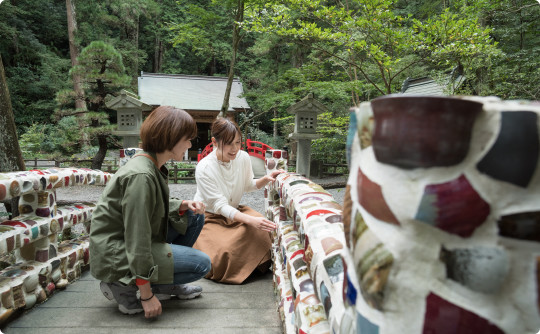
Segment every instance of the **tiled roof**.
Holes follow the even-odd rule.
[[[439,83],[428,77],[424,77],[422,78],[412,79],[408,79],[404,82],[403,87],[401,93],[404,95],[412,95],[435,96],[441,96],[452,95],[445,91],[445,87]],[[462,84],[464,80],[463,76],[459,75],[455,80],[451,81],[451,75],[446,80],[447,84],[453,84],[457,88]]]
[[[221,110],[227,82],[227,78],[223,77],[178,75],[146,73],[142,73],[138,80],[138,87],[140,100],[147,104],[154,105],[170,105],[187,110]],[[236,109],[248,109],[250,108],[245,98],[241,97],[243,93],[243,88],[242,84],[238,79],[234,79],[231,90],[229,105],[229,111]]]

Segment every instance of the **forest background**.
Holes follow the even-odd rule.
[[[263,1],[255,0],[113,0],[91,1],[69,0],[5,0],[0,2],[0,54],[11,101],[9,108],[3,103],[0,113],[13,113],[21,151],[25,158],[44,157],[94,157],[93,168],[99,168],[107,150],[120,147],[120,140],[111,134],[115,123],[115,112],[106,107],[106,101],[125,89],[137,93],[137,77],[142,72],[239,77],[244,86],[245,96],[252,110],[239,116],[239,124],[256,139],[278,148],[287,145],[287,135],[292,132],[292,117],[285,110],[310,92],[329,109],[319,116],[319,131],[324,137],[313,142],[312,151],[314,159],[343,163],[349,118],[349,108],[382,95],[399,92],[405,79],[429,76],[445,86],[448,94],[494,95],[504,99],[540,100],[540,4],[534,0],[438,0],[332,0],[326,1],[308,0]],[[467,79],[467,84],[457,87],[447,80],[449,73],[462,73]]]

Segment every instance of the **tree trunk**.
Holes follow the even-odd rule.
[[[133,77],[133,85],[136,86],[137,84],[137,78],[139,71],[139,58],[138,53],[139,33],[139,29],[140,15],[138,14],[137,13],[136,20],[135,34],[133,42],[135,46],[136,51],[135,56],[134,70]]]
[[[107,136],[103,135],[98,135],[97,139],[98,139],[99,148],[98,151],[94,157],[93,156],[92,162],[91,169],[94,169],[101,170],[103,162],[106,156],[107,150]]]
[[[161,34],[160,30],[155,30],[154,49],[154,53],[153,68],[152,66],[153,73],[160,73],[162,68],[164,53],[164,44],[161,38]],[[158,15],[154,20],[154,24],[157,28],[161,24],[162,20],[162,16]],[[155,0],[160,8],[163,4],[162,0]]]
[[[273,124],[273,133],[274,145],[276,145],[278,136],[278,132],[277,121],[274,121]],[[277,110],[277,108],[274,108],[274,119],[277,119],[278,115]]]
[[[153,73],[160,73],[161,71],[163,59],[164,47],[163,43],[159,37],[160,36],[156,36],[155,43],[154,61],[153,66]]]
[[[79,54],[79,50],[75,38],[76,30],[77,32],[76,14],[74,1],[70,0],[66,0],[67,19],[68,35],[71,61],[72,67],[76,66],[78,62],[77,58]],[[76,107],[78,109],[86,110],[86,105],[84,97],[85,96],[84,91],[81,84],[81,80],[80,76],[74,74],[72,78],[73,82],[74,90],[77,97],[75,101]]]
[[[236,55],[239,43],[241,38],[240,34],[241,28],[238,23],[243,21],[244,9],[244,0],[238,0],[237,5],[237,13],[236,13],[233,31],[232,55],[231,60],[226,89],[222,106],[220,114],[221,117],[225,117],[227,115],[227,111],[229,107],[229,102],[232,85],[234,78],[234,68],[236,59]]]
[[[24,162],[18,141],[10,96],[1,55],[0,58],[0,133],[2,134],[0,137],[0,172],[22,171],[26,170]],[[6,210],[11,213],[9,218],[19,215],[18,208],[18,197],[17,197],[5,202]]]
[[[0,172],[7,172],[25,170],[25,166],[24,162],[18,141],[12,106],[2,60],[0,56],[0,133],[3,133],[0,137]]]

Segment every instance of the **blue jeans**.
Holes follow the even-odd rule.
[[[178,233],[170,224],[168,228],[167,241],[171,245],[174,267],[174,285],[192,282],[198,280],[206,275],[209,271],[211,267],[211,262],[209,256],[202,251],[192,248],[200,233],[204,225],[204,215],[200,214],[194,214],[192,210],[187,210],[185,214],[188,218],[188,225],[185,235]]]

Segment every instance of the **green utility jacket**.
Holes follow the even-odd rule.
[[[178,215],[182,200],[169,198],[168,171],[164,166],[159,170],[152,160],[144,156],[135,156],[117,171],[105,188],[93,214],[90,227],[90,273],[97,279],[107,282],[119,281],[125,284],[133,284],[136,278],[145,279],[157,284],[173,284],[173,261],[171,247],[166,242],[167,231],[169,221],[178,232],[185,234],[187,227],[187,217]],[[144,152],[155,158],[155,154]]]

